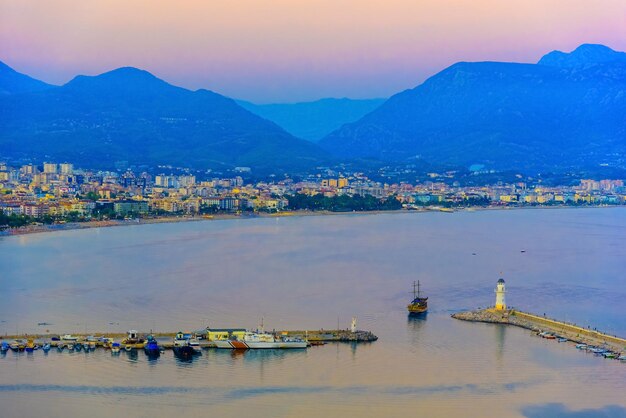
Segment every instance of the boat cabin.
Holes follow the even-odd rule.
[[[225,341],[231,339],[242,339],[246,332],[246,329],[212,329],[207,327],[206,332],[206,339],[209,341]]]

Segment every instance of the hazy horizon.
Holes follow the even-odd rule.
[[[587,1],[553,2],[537,1],[417,1],[395,0],[383,3],[349,0],[339,3],[323,0],[303,4],[281,0],[260,3],[248,0],[219,3],[192,1],[179,6],[167,2],[139,1],[128,4],[120,0],[77,3],[65,0],[51,3],[28,0],[19,3],[0,0],[0,47],[3,52],[2,60],[16,70],[53,84],[64,84],[76,75],[94,75],[124,66],[142,68],[173,84],[190,89],[206,88],[231,97],[256,103],[284,103],[308,101],[329,97],[347,97],[358,99],[386,97],[417,85],[433,74],[458,61],[494,61],[535,62],[552,50],[570,51],[583,43],[600,43],[617,50],[626,50],[626,2],[606,0],[601,7],[590,8]]]

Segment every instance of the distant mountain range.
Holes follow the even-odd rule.
[[[65,160],[89,167],[112,167],[116,161],[127,161],[132,164],[163,165],[197,168],[227,168],[235,166],[246,166],[273,171],[307,169],[325,160],[327,154],[312,143],[294,137],[275,124],[249,112],[230,99],[208,90],[191,91],[171,85],[147,72],[134,68],[122,68],[96,76],[79,76],[63,86],[52,86],[15,72],[3,64],[0,81],[4,94],[0,95],[0,157],[28,157],[58,161]]]
[[[375,99],[357,100],[345,98],[338,99],[334,98],[327,98],[315,101],[285,104],[267,104],[259,105],[244,101],[236,101],[244,108],[264,118],[274,122],[293,135],[314,142],[318,141],[343,125],[358,120],[384,103],[385,99]]]
[[[318,165],[341,161],[370,164],[409,163],[421,168],[431,164],[532,172],[577,170],[599,167],[626,169],[626,54],[600,45],[586,44],[569,53],[553,51],[534,64],[491,62],[457,63],[433,76],[417,87],[397,94],[382,103],[378,100],[327,99],[308,103],[261,105],[235,101],[208,90],[192,91],[171,85],[147,72],[133,68],[121,68],[95,77],[79,76],[63,86],[53,86],[19,73],[0,62],[0,158],[32,158],[56,161],[66,160],[89,167],[112,167],[116,161],[127,161],[132,164],[169,165],[202,169],[247,166],[266,171],[305,170]],[[317,144],[310,142],[336,127]]]
[[[396,94],[378,108],[354,123],[343,126],[320,141],[320,145],[340,158],[364,157],[392,161],[403,161],[420,158],[436,162],[467,166],[480,165],[498,169],[554,170],[604,165],[626,166],[626,55],[604,46],[585,44],[570,53],[555,51],[546,55],[536,64],[524,64],[495,62],[457,63],[435,75],[413,89]]]

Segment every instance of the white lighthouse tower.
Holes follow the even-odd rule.
[[[500,278],[497,283],[495,290],[496,296],[495,309],[501,311],[506,310],[505,293],[505,281],[501,278]]]

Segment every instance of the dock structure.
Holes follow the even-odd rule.
[[[573,342],[595,346],[601,346],[618,353],[626,351],[626,339],[600,332],[596,330],[582,327],[572,324],[521,311],[516,309],[504,309],[489,308],[456,313],[452,315],[453,318],[466,321],[508,325],[512,325],[533,331],[538,333],[543,332],[553,333]]]
[[[320,345],[314,343],[339,342],[371,342],[375,341],[379,338],[369,331],[355,330],[348,329],[344,330],[325,330],[295,330],[275,331],[274,334],[296,338],[306,339],[314,345]],[[8,335],[0,336],[0,340],[28,339],[32,339],[36,341],[48,341],[58,335],[54,334],[26,334],[22,335]],[[159,346],[165,349],[170,349],[174,347],[173,339],[177,332],[146,332],[145,335],[151,335],[158,339],[163,339],[168,338],[172,341],[159,341]],[[205,331],[199,331],[195,333],[201,338],[199,342],[200,347],[205,348],[213,348],[216,346],[211,339],[206,339],[207,336],[213,336]],[[106,333],[92,332],[88,334],[99,337],[104,337],[121,340],[127,337],[127,333]],[[53,348],[60,344],[67,344],[69,341],[50,341]],[[87,335],[77,334],[78,342],[83,342]],[[219,339],[227,339],[222,334]],[[96,345],[102,346],[101,342]],[[234,329],[238,332],[241,329]]]
[[[281,331],[280,334],[291,337],[305,339],[311,342],[371,342],[375,341],[379,338],[370,331],[344,329],[346,330],[315,330],[313,331],[301,330]]]

